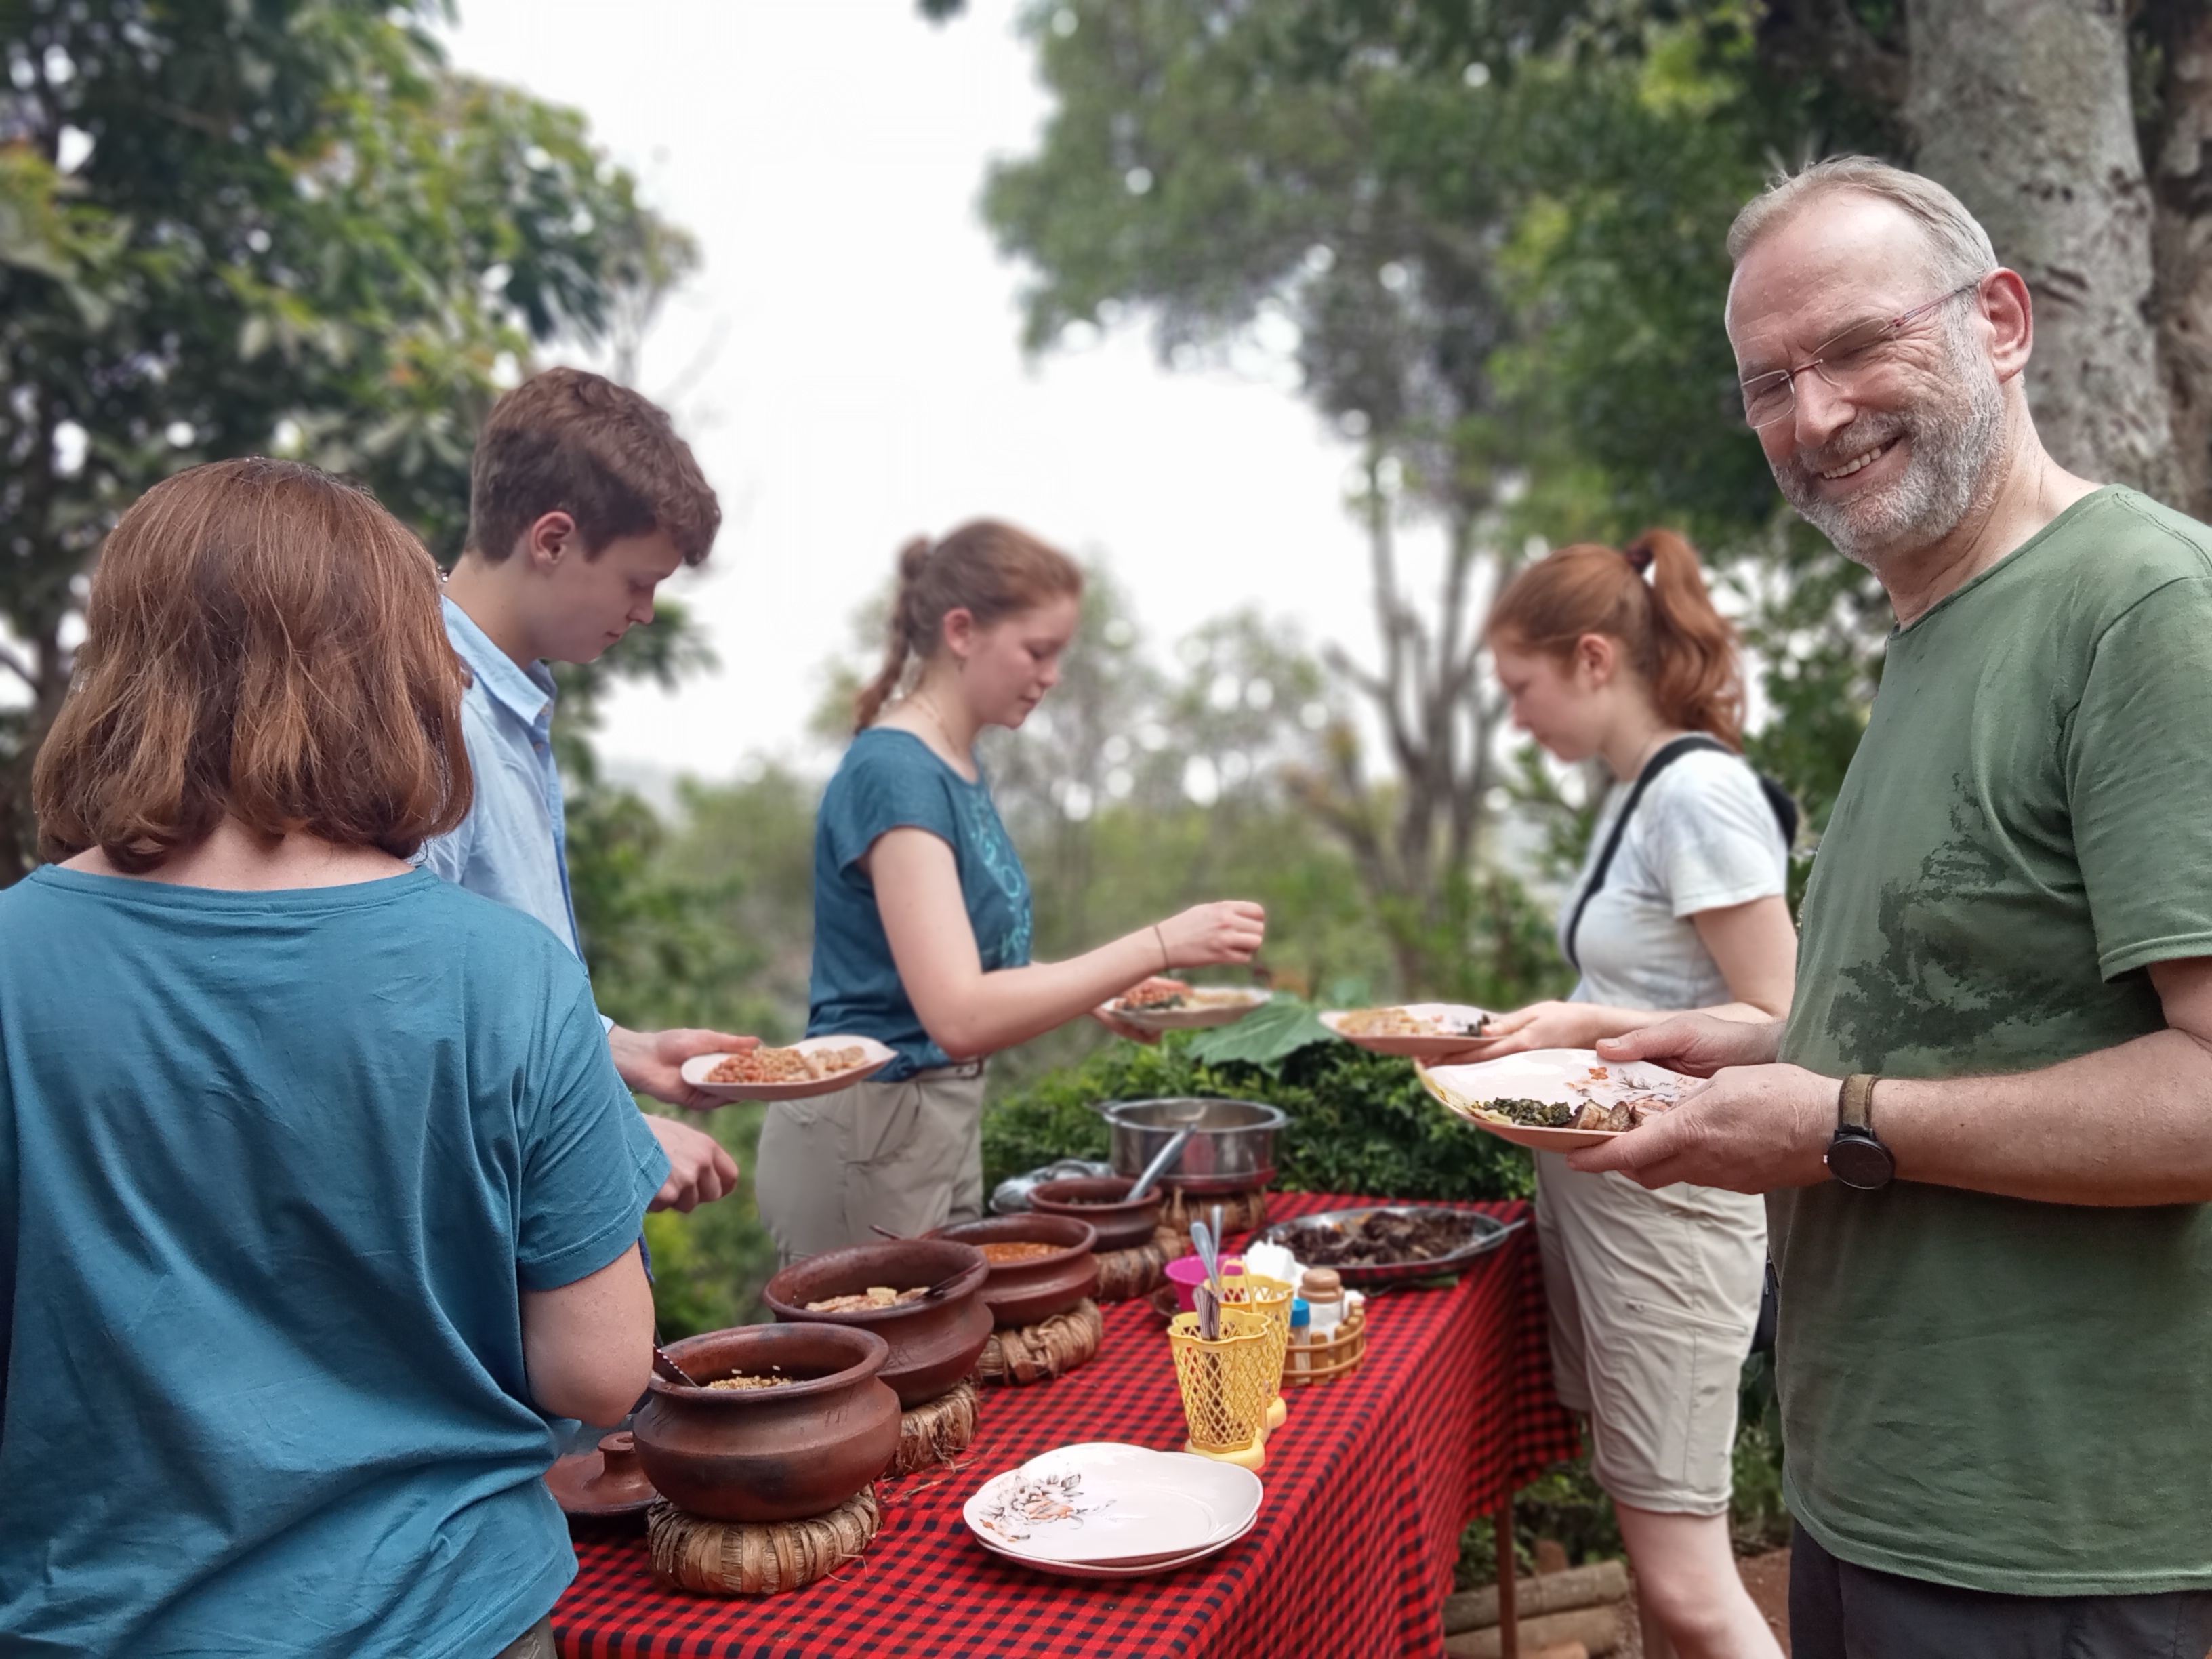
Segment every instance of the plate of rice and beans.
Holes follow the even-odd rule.
[[[873,1075],[896,1057],[890,1048],[871,1038],[855,1036],[823,1036],[806,1038],[786,1048],[764,1047],[737,1054],[708,1054],[685,1060],[680,1070],[685,1082],[720,1101],[786,1101],[835,1092]]]
[[[1427,1003],[1397,1006],[1323,1012],[1318,1016],[1322,1023],[1344,1040],[1371,1051],[1399,1057],[1428,1060],[1446,1060],[1482,1039],[1492,1016],[1482,1009],[1463,1005]]]
[[[1146,1032],[1157,1034],[1174,1030],[1206,1029],[1232,1024],[1271,1000],[1271,991],[1249,988],[1194,987],[1180,980],[1155,975],[1103,1005],[1103,1012]]]

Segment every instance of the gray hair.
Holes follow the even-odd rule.
[[[1946,285],[1962,285],[1995,270],[1999,264],[1987,232],[1951,191],[1931,179],[1869,157],[1841,155],[1815,161],[1795,173],[1777,173],[1765,190],[1742,207],[1731,227],[1726,244],[1732,263],[1739,264],[1754,244],[1802,210],[1817,201],[1846,192],[1872,197],[1899,207],[1917,223],[1928,245],[1935,278]]]

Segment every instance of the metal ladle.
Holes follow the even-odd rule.
[[[1130,1201],[1143,1198],[1159,1177],[1177,1161],[1195,1130],[1195,1126],[1188,1126],[1176,1131],[1139,1175],[1122,1201]]]

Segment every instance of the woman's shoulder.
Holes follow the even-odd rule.
[[[920,736],[897,726],[878,725],[861,730],[854,736],[837,769],[836,777],[863,775],[924,775],[943,769],[943,764]]]
[[[878,726],[857,732],[825,791],[825,805],[833,799],[872,798],[909,799],[918,793],[933,799],[952,799],[964,781],[920,736],[898,727]]]
[[[961,779],[919,737],[895,727],[876,726],[857,734],[824,792],[817,817],[817,836],[846,862],[858,857],[876,837],[892,827],[917,826],[953,841],[962,813]]]
[[[1654,780],[1647,792],[1647,801],[1672,805],[1728,801],[1756,804],[1765,811],[1765,796],[1757,774],[1746,757],[1733,750],[1699,746],[1683,754]]]

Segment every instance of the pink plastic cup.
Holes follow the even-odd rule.
[[[1165,1275],[1176,1289],[1179,1311],[1194,1312],[1194,1293],[1196,1285],[1204,1281],[1206,1276],[1203,1265],[1197,1255],[1194,1254],[1169,1261],[1164,1267]],[[1224,1278],[1241,1273],[1245,1270],[1242,1257],[1223,1257],[1218,1264]]]

